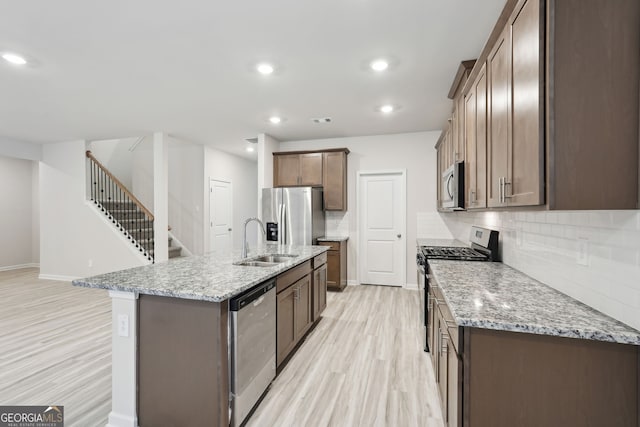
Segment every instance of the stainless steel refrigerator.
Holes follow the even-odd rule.
[[[325,235],[325,216],[323,208],[323,189],[319,187],[283,187],[281,188],[267,188],[262,190],[262,219],[266,228],[268,241],[276,241],[281,244],[288,245],[312,245],[317,244],[317,239]]]

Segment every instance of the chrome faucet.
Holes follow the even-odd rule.
[[[248,245],[246,235],[247,225],[252,221],[256,221],[259,223],[263,236],[267,235],[265,230],[264,225],[260,219],[255,217],[251,217],[246,220],[244,224],[243,242],[242,249],[242,257],[243,259],[247,257],[248,247]]]

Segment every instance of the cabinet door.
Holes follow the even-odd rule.
[[[466,119],[465,110],[465,98],[461,93],[454,101],[456,108],[456,122],[455,126],[457,131],[457,139],[454,139],[454,145],[453,149],[454,153],[454,160],[459,161],[466,161],[465,128]]]
[[[453,347],[447,342],[448,345],[447,360],[447,422],[449,427],[454,427],[459,425],[462,419],[461,414],[461,395],[462,389],[459,381],[462,379],[462,362],[459,358]]]
[[[324,177],[323,181],[324,191],[324,210],[332,210],[343,211],[347,209],[347,154],[344,152],[328,152],[323,154],[323,169]]]
[[[437,196],[437,208],[440,209],[442,208],[442,167],[443,163],[442,156],[443,151],[442,150],[442,145],[440,144],[437,149],[437,158],[436,177],[435,181],[437,186],[436,192]]]
[[[296,296],[296,286],[292,285],[277,295],[277,365],[280,365],[295,346],[296,342],[295,316]]]
[[[327,265],[328,269],[327,274],[327,286],[330,288],[339,288],[340,284],[340,252],[338,251],[331,250],[327,252]]]
[[[317,270],[318,272],[318,317],[323,312],[327,305],[327,266],[328,265],[324,264]]]
[[[466,191],[465,198],[465,205],[467,209],[473,209],[475,206],[475,201],[477,181],[476,146],[476,100],[475,91],[473,88],[465,97],[465,138],[466,148],[465,171],[465,187]]]
[[[311,274],[309,274],[302,278],[292,286],[296,289],[295,294],[295,335],[296,343],[305,334],[312,324],[311,315],[312,317],[312,308],[311,301],[312,297],[311,286]]]
[[[476,100],[475,107],[475,163],[476,167],[475,180],[475,192],[473,195],[473,208],[485,208],[487,205],[487,90],[486,67],[484,64],[474,84],[474,91]]]
[[[509,133],[509,117],[510,99],[509,76],[510,48],[507,28],[496,43],[487,60],[488,94],[488,174],[487,178],[488,186],[487,191],[488,207],[504,206],[503,187],[502,183],[508,177],[508,153],[510,140]]]
[[[310,153],[308,154],[302,154],[299,156],[300,168],[299,167],[300,175],[299,185],[318,186],[323,186],[323,157],[322,153]]]
[[[437,380],[441,403],[443,416],[446,422],[447,414],[447,407],[446,405],[448,392],[447,388],[448,382],[448,374],[447,370],[448,362],[447,352],[449,351],[448,335],[446,326],[444,320],[441,315],[437,312],[437,330],[438,336],[436,337],[438,350],[437,355],[438,362],[437,363]]]
[[[428,319],[427,338],[431,357],[434,369],[436,372],[437,364],[436,357],[437,351],[435,338],[437,331],[436,321],[437,317],[435,313],[437,309],[435,303],[435,296],[432,289],[429,290],[428,307]]]
[[[460,138],[458,125],[459,119],[459,112],[457,106],[456,100],[454,100],[454,108],[452,112],[451,122],[451,156],[450,163],[452,164],[459,159],[459,138]]]
[[[466,147],[465,172],[467,188],[466,200],[468,209],[486,208],[486,113],[487,109],[486,100],[486,77],[484,64],[465,99],[465,127]]]
[[[540,23],[541,15],[540,0],[527,0],[522,7],[515,15],[511,24],[511,89],[512,93],[511,120],[511,140],[508,160],[509,164],[505,196],[510,206],[538,205],[544,203],[543,175],[543,115],[541,99],[543,76],[540,41],[542,36]]]
[[[312,321],[316,321],[319,317],[319,313],[320,311],[319,307],[320,299],[320,274],[319,269],[313,270],[312,291]]]
[[[295,186],[299,184],[300,157],[297,154],[293,155],[283,155],[282,154],[274,156],[274,187],[291,186]]]

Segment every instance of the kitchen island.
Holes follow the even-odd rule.
[[[248,259],[253,259],[265,254],[295,255],[275,265],[247,266],[238,265],[239,257],[231,255],[223,256],[213,254],[178,259],[167,262],[124,270],[74,281],[73,285],[108,290],[112,300],[112,410],[109,416],[108,426],[169,425],[229,425],[229,332],[228,323],[229,299],[277,276],[286,276],[289,272],[309,263],[328,249],[321,246],[289,246],[265,245]]]
[[[639,421],[640,353],[640,332],[502,263],[429,260],[430,289],[429,294],[431,336],[430,349],[445,419],[449,425],[539,426],[544,425],[598,425],[637,426]]]

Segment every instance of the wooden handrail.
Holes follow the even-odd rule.
[[[154,219],[154,216],[120,181],[103,165],[92,155],[91,151],[87,150],[86,152],[86,156],[95,162],[102,171],[113,180],[120,189],[135,203],[137,207],[141,210],[152,220]]]

